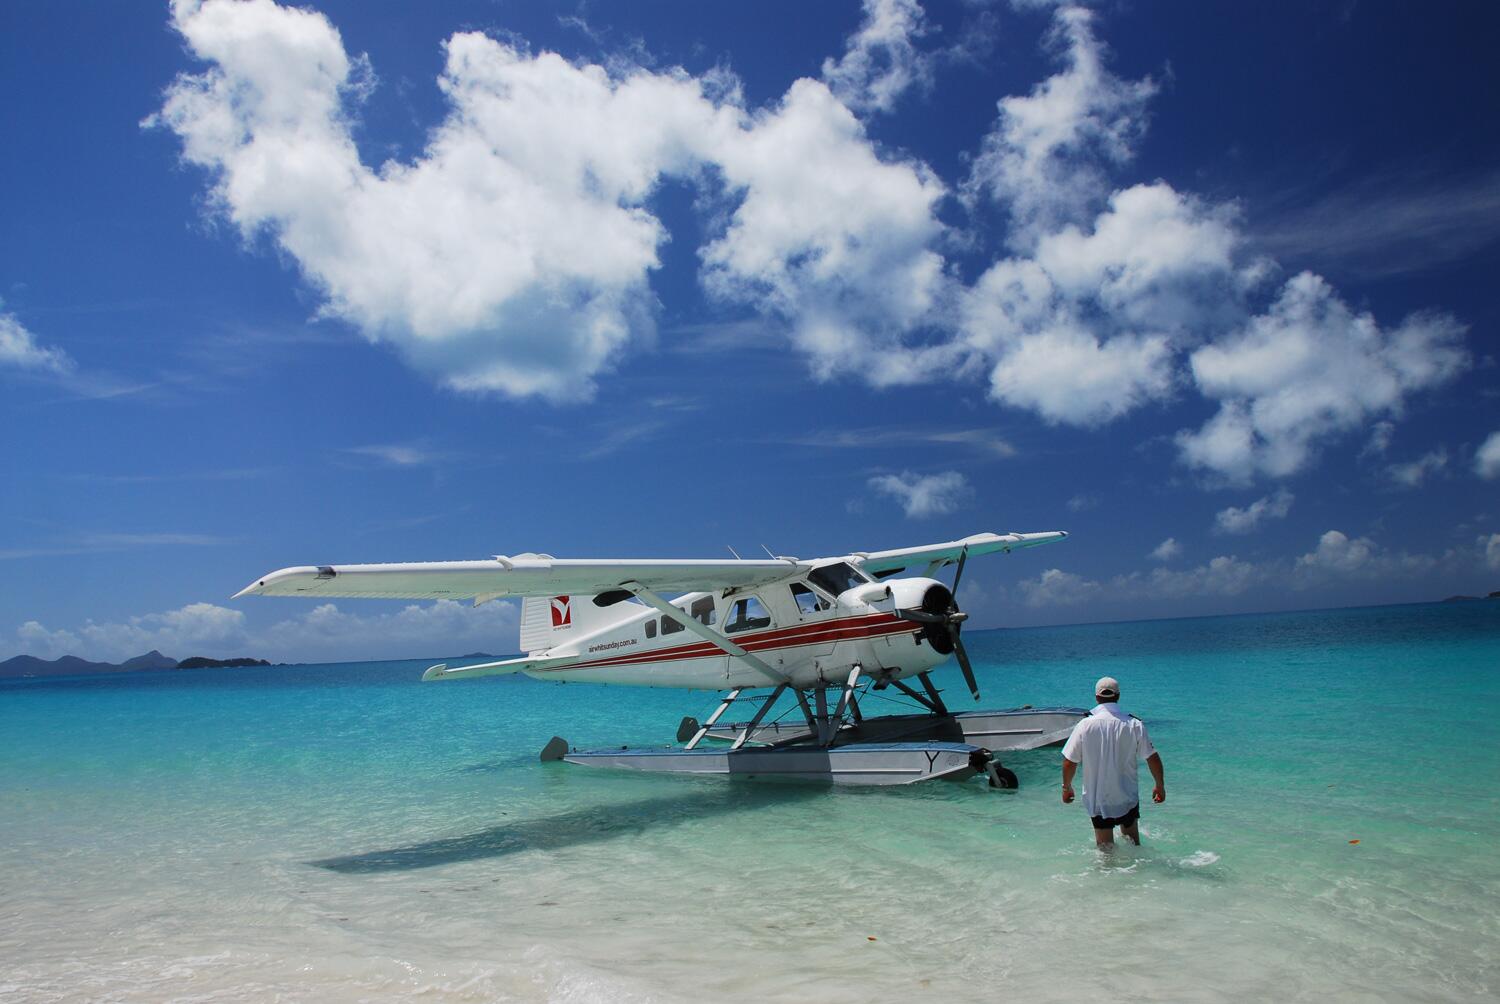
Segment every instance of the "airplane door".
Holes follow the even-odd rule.
[[[719,619],[713,595],[709,594],[696,599],[687,608],[692,618],[709,627],[717,627]],[[715,655],[695,661],[712,666],[716,672],[727,679],[729,672],[728,658],[724,655]]]
[[[801,583],[793,583],[789,586],[790,612],[800,626],[827,623],[830,628],[836,617],[836,607],[825,597]],[[799,650],[816,658],[831,655],[836,643],[833,639],[827,638]]]

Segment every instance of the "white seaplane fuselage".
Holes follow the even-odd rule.
[[[815,567],[808,575],[763,586],[684,594],[670,603],[754,656],[796,689],[812,689],[842,684],[854,665],[875,682],[898,680],[925,672],[946,661],[953,648],[938,652],[923,625],[897,616],[896,610],[919,607],[930,589],[948,595],[947,586],[930,578],[903,578],[881,583],[842,560]],[[588,596],[529,601],[523,606],[522,645],[531,652],[522,671],[538,679],[712,690],[775,685],[764,670],[730,654],[658,610],[635,601],[623,601],[599,610]]]

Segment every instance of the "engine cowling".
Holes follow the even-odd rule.
[[[919,639],[925,641],[940,655],[950,655],[955,648],[952,626],[952,620],[958,609],[952,593],[945,584],[935,579],[911,578],[890,581],[893,612],[924,625]]]

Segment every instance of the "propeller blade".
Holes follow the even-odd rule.
[[[967,554],[967,547],[965,546],[961,551],[955,574],[951,591],[956,603],[956,598],[959,586],[966,562]]]
[[[969,659],[958,632],[954,629],[953,636],[954,648],[965,680],[975,701],[980,700],[980,691]]]

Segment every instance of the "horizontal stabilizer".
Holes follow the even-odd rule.
[[[540,658],[531,658],[521,658],[449,668],[446,664],[437,664],[427,669],[422,676],[423,682],[461,678],[473,678],[498,675],[503,675],[565,664],[576,661],[576,657]]]

